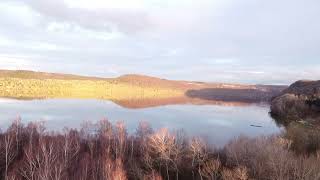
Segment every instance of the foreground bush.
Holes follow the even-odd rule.
[[[112,179],[119,180],[134,179],[153,180],[172,179],[215,179],[236,180],[259,179],[318,179],[320,175],[320,158],[315,155],[298,155],[291,151],[292,142],[281,137],[264,137],[253,139],[241,137],[231,142],[222,149],[210,148],[201,138],[186,138],[182,132],[173,133],[164,128],[154,132],[147,123],[140,123],[135,135],[128,135],[124,123],[119,122],[112,126],[107,120],[103,120],[96,124],[86,123],[80,130],[66,129],[62,132],[46,132],[41,123],[31,123],[25,126],[18,121],[14,122],[5,132],[0,133],[0,169],[1,179],[20,180],[97,180]]]

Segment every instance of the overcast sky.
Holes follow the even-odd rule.
[[[145,74],[164,78],[222,82],[287,84],[299,79],[320,79],[320,0],[314,0],[0,0],[0,69],[27,69],[32,70],[112,77],[130,73]]]

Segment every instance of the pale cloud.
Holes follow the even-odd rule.
[[[41,43],[35,43],[29,44],[29,48],[31,49],[40,50],[44,50],[55,51],[61,48],[61,47],[58,46],[54,44],[39,42]]]
[[[63,23],[51,22],[53,23],[49,23],[47,27],[48,32],[54,33],[59,34],[57,33],[63,34],[67,34],[72,36],[81,37],[86,37],[91,38],[104,40],[108,40],[120,38],[124,36],[124,34],[120,32],[116,31],[96,31],[88,29],[83,28],[80,26],[75,24]]]
[[[72,29],[70,24],[66,23],[50,22],[49,24],[48,22],[47,29],[50,32],[57,32],[57,33],[61,32],[65,32],[70,30],[71,29]]]
[[[29,27],[35,26],[41,16],[35,12],[30,8],[27,6],[23,6],[19,4],[15,3],[3,2],[1,3],[0,4],[0,13],[3,17],[3,19],[8,18],[7,21],[9,23],[13,21],[17,24],[21,24],[22,26]]]
[[[288,84],[298,79],[320,79],[319,63],[320,55],[320,24],[316,22],[320,14],[319,9],[320,1],[314,0],[301,1],[297,0],[270,1],[204,0],[195,1],[191,0],[53,0],[1,0],[0,5],[0,69],[27,69],[88,75],[113,76],[130,73],[137,73],[163,77],[171,79],[185,79],[205,81]]]
[[[28,69],[32,66],[32,62],[24,58],[26,57],[20,56],[15,56],[3,54],[0,54],[0,69],[6,69],[15,70]]]
[[[211,63],[212,62],[215,64],[226,64],[231,65],[236,63],[239,62],[239,59],[233,58],[224,58],[222,59],[211,59]]]
[[[13,45],[15,43],[13,42],[9,39],[5,37],[0,35],[0,46],[5,46],[9,47]]]
[[[89,0],[91,1],[85,0],[64,0],[64,1],[68,7],[72,8],[91,9],[89,10],[106,9],[114,8],[125,9],[139,9],[144,8],[144,4],[142,0],[116,0],[118,1],[110,0]]]
[[[128,9],[133,10],[131,9],[140,10],[146,10],[150,9],[152,10],[162,8],[188,8],[205,7],[205,5],[213,5],[211,4],[217,5],[222,3],[222,1],[213,0],[199,0],[199,1],[195,3],[194,0],[115,0],[89,0],[91,1],[85,0],[64,0],[65,4],[71,8],[77,8],[94,10],[101,9],[108,9],[112,8],[119,9]],[[230,0],[226,0],[224,1],[228,1]]]
[[[51,1],[47,0],[11,0],[12,4],[19,4],[23,7],[26,7],[32,10],[34,13],[39,14],[49,22],[51,21],[74,24],[86,29],[90,29],[102,31],[109,31],[115,29],[126,33],[138,31],[145,28],[143,27],[149,23],[147,18],[145,12],[137,10],[128,10],[122,9],[112,8],[112,6],[107,9],[97,9],[93,10],[85,8],[72,7],[68,6],[67,2],[60,0]],[[90,4],[99,6],[99,2],[103,3],[105,1],[80,1],[79,5],[81,5],[81,2],[91,2],[83,5],[90,8]]]

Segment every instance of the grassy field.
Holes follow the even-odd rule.
[[[158,98],[164,98],[181,96],[184,92],[179,90],[167,88],[141,86],[123,82],[116,80],[73,80],[51,79],[37,79],[15,78],[8,77],[6,78],[0,78],[0,96],[4,97],[19,98],[86,98],[107,99],[114,100],[135,99]]]

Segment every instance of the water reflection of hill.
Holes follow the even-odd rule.
[[[153,107],[167,105],[179,105],[183,104],[204,105],[210,105],[233,106],[247,106],[251,104],[260,103],[269,103],[272,97],[276,96],[284,88],[276,86],[252,87],[242,87],[240,86],[231,88],[231,87],[228,88],[221,85],[220,87],[199,89],[194,89],[186,90],[184,96],[175,97],[167,98],[160,98],[138,99],[115,100],[111,100],[119,105],[123,107],[136,109],[141,108]],[[209,86],[207,85],[201,85],[204,86]]]
[[[252,103],[243,102],[221,101],[211,100],[207,100],[196,98],[192,98],[184,96],[182,97],[169,98],[161,99],[144,99],[136,100],[138,99],[132,100],[113,100],[113,102],[123,107],[133,109],[145,108],[161,106],[170,105],[181,105],[185,104],[200,105],[211,105],[232,106],[247,106],[251,104]]]

